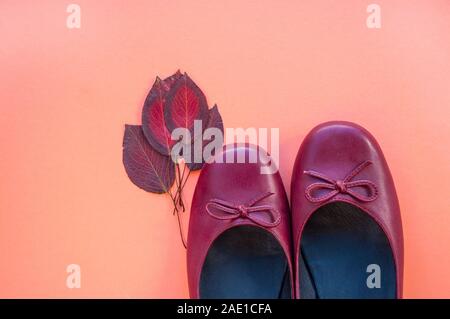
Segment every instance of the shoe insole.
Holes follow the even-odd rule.
[[[238,299],[251,298],[291,298],[290,276],[286,256],[280,245],[274,236],[261,228],[252,226],[238,226],[225,231],[214,241],[209,250],[203,266],[200,281],[200,298],[211,299],[234,298]]]
[[[314,212],[304,228],[301,241],[301,253],[299,258],[300,272],[300,298],[317,298],[321,299],[332,298],[338,299],[343,298],[375,299],[382,298],[390,299],[396,297],[396,276],[395,265],[389,241],[380,226],[366,213],[354,206],[343,202],[337,202],[326,205]]]

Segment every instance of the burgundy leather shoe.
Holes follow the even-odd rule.
[[[355,124],[346,122],[328,122],[318,126],[311,131],[302,143],[295,162],[291,186],[292,220],[296,274],[296,297],[307,298],[402,298],[403,259],[403,238],[399,206],[392,177],[379,145],[371,134],[363,128]]]
[[[189,225],[187,255],[188,279],[191,298],[292,298],[294,292],[291,257],[291,245],[289,208],[286,194],[279,173],[269,174],[260,174],[268,159],[267,155],[260,154],[257,163],[219,163],[205,164],[198,180],[193,199]],[[227,155],[237,156],[245,155],[247,159],[258,152],[255,146],[228,146],[225,151],[217,156],[226,159]]]

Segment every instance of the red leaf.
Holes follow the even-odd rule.
[[[163,87],[166,93],[170,90],[177,80],[181,78],[182,77],[182,73],[178,70],[176,73],[171,76],[170,76],[163,80]]]
[[[217,105],[215,105],[209,110],[208,115],[209,113],[207,125],[205,129],[210,128],[217,128],[221,131],[223,136],[224,131],[224,127],[222,118],[219,112]],[[200,163],[195,163],[193,162],[194,154],[192,154],[192,159],[190,163],[186,163],[186,164],[191,171],[200,170],[203,166],[204,162],[203,155],[202,158],[202,162]],[[211,141],[207,140],[203,140],[202,151],[202,155],[203,153],[203,148]]]
[[[178,70],[175,74],[163,80],[157,77],[150,91],[149,92],[145,101],[142,113],[142,126],[145,136],[152,147],[162,154],[165,155],[170,155],[170,151],[175,141],[171,140],[170,132],[166,127],[164,116],[164,105],[167,93],[175,82],[183,76]]]
[[[164,116],[167,127],[170,133],[177,128],[185,128],[190,131],[192,139],[195,139],[194,132],[194,120],[202,120],[204,123],[208,118],[208,108],[205,96],[198,86],[192,81],[185,72],[182,77],[178,79],[167,94],[166,102],[164,108]]]
[[[175,179],[175,165],[169,156],[164,156],[151,147],[144,135],[141,126],[137,125],[126,125],[125,130],[123,144],[123,163],[126,171],[131,181],[137,186],[149,192],[156,193],[166,193],[171,187]]]

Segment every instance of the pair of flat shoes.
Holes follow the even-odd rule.
[[[291,185],[291,210],[279,173],[262,174],[270,158],[256,147],[247,145],[227,147],[218,156],[254,156],[256,152],[258,160],[252,163],[217,163],[206,164],[200,175],[193,198],[189,227],[187,259],[190,298],[402,298],[403,258],[403,238],[399,206],[392,177],[379,145],[371,134],[356,124],[345,122],[330,122],[319,125],[309,133],[300,147],[293,170]]]

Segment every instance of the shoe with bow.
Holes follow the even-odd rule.
[[[289,207],[284,187],[278,172],[269,175],[261,174],[262,163],[268,163],[267,153],[254,146],[245,145],[241,146],[227,146],[222,153],[217,155],[226,158],[230,151],[236,157],[250,158],[257,152],[258,161],[254,163],[220,163],[205,164],[201,172],[194,194],[189,225],[187,251],[188,279],[191,298],[291,298],[294,294],[291,258],[291,241]]]
[[[394,185],[390,172],[379,145],[370,133],[356,124],[345,122],[330,122],[319,125],[310,132],[300,147],[294,167],[291,185],[291,201],[296,273],[296,296],[303,298],[402,298],[403,253],[403,242],[400,212]]]

